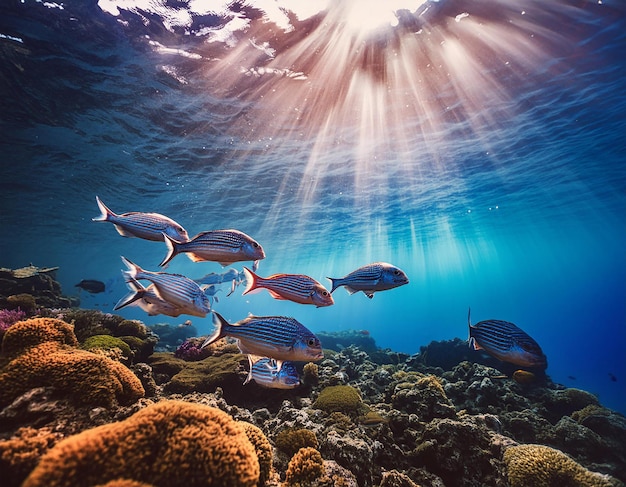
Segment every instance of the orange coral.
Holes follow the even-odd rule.
[[[161,487],[177,486],[254,487],[259,479],[259,463],[254,447],[249,440],[243,427],[221,410],[204,405],[168,400],[149,406],[123,421],[93,428],[61,441],[45,455],[23,484],[23,487],[69,487],[79,485],[104,485],[115,480],[114,485],[127,485],[131,481],[157,485]]]
[[[130,370],[120,363],[104,356],[77,349],[78,344],[72,326],[58,319],[44,318],[36,318],[16,323],[5,333],[2,343],[2,352],[4,366],[0,369],[0,406],[5,406],[22,394],[35,387],[52,387],[56,391],[67,395],[78,404],[111,406],[119,402],[123,404],[131,403],[144,395],[144,390],[139,380]]]
[[[272,466],[272,447],[269,441],[260,428],[250,423],[243,421],[239,421],[238,424],[242,426],[249,440],[255,449],[259,463],[260,471],[259,486],[263,486],[269,478]]]

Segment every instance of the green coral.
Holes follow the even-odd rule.
[[[325,474],[325,470],[322,456],[316,448],[306,447],[301,449],[294,455],[290,461],[286,472],[285,487],[303,487],[311,485],[314,481],[320,478]]]
[[[110,335],[95,335],[86,339],[82,346],[83,349],[90,351],[99,350],[110,351],[117,348],[117,349],[121,350],[122,354],[125,358],[131,358],[132,352],[128,344],[121,339]]]
[[[318,441],[316,435],[312,431],[302,428],[288,428],[277,434],[274,440],[277,449],[282,451],[291,457],[300,449],[306,447],[318,448]]]
[[[504,458],[507,468],[510,487],[550,487],[554,486],[571,487],[610,487],[615,485],[609,477],[588,470],[560,451],[543,445],[528,444],[509,447],[504,453]]]
[[[247,362],[244,356],[240,354],[227,353],[220,356],[212,356],[196,362],[191,362],[183,361],[184,367],[177,372],[165,386],[165,392],[186,393],[195,391],[200,392],[210,392],[214,391],[216,387],[230,387],[233,382],[241,384],[241,379],[238,373]]]
[[[55,487],[99,485],[127,486],[138,485],[132,481],[162,487],[184,486],[189,487],[254,487],[258,485],[260,470],[256,451],[242,426],[221,410],[203,405],[170,400],[148,406],[125,420],[93,428],[62,440],[46,453],[21,487]]]
[[[313,405],[314,408],[320,409],[329,413],[334,412],[340,412],[358,414],[362,409],[363,403],[359,391],[354,387],[347,385],[328,386],[322,390]]]

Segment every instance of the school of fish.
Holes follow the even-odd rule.
[[[245,283],[244,295],[267,290],[272,298],[318,307],[334,305],[333,292],[343,285],[350,295],[361,291],[371,300],[376,292],[390,290],[409,283],[408,277],[404,271],[390,263],[376,262],[364,265],[339,278],[327,277],[331,283],[330,291],[312,277],[301,274],[281,273],[263,277],[256,274],[259,262],[267,257],[263,247],[251,237],[236,229],[223,229],[202,231],[190,239],[187,231],[177,222],[162,214],[134,212],[115,214],[96,195],[96,201],[101,214],[92,221],[112,223],[120,235],[165,243],[167,252],[159,267],[165,267],[177,254],[185,253],[194,262],[214,261],[225,267],[238,262],[252,261],[252,269],[244,267],[242,273],[233,268],[221,274],[212,273],[196,280],[177,274],[145,270],[123,256],[122,261],[127,268],[121,272],[130,291],[115,304],[114,311],[130,305],[139,307],[150,316],[161,314],[174,317],[184,314],[204,318],[211,312],[216,330],[202,343],[205,347],[224,337],[236,339],[240,351],[249,357],[249,373],[244,384],[253,381],[265,388],[290,389],[300,385],[300,379],[294,362],[317,361],[323,358],[322,346],[317,336],[294,318],[281,316],[250,316],[231,324],[212,308],[213,301],[218,302],[216,284],[231,282],[230,296],[238,285]],[[544,370],[547,366],[546,358],[537,342],[514,324],[500,320],[486,320],[471,326],[468,310],[469,344],[476,350],[481,350],[502,361],[533,369]],[[146,287],[140,283],[143,279],[151,283]]]

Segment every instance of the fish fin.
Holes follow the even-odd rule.
[[[128,283],[132,279],[136,279],[136,276],[143,271],[143,269],[128,259],[121,255],[122,262],[127,266],[128,270],[122,272]]]
[[[359,290],[352,288],[349,286],[344,286],[347,292],[351,295],[357,293]]]
[[[124,237],[131,238],[137,237],[135,235],[125,229],[121,226],[117,224],[114,224],[114,226],[118,233],[119,234]]]
[[[254,261],[253,262],[252,269],[255,273],[256,272],[259,266],[259,264],[260,260],[256,260]]]
[[[265,357],[258,355],[252,354],[248,354],[247,356],[249,361],[249,365],[251,366],[255,364],[257,362]]]
[[[331,294],[340,286],[335,282],[339,280],[340,279],[327,277],[326,278],[331,281],[331,288],[330,292]]]
[[[203,262],[207,260],[203,258],[192,252],[187,252],[187,256],[191,261],[196,262]]]
[[[477,351],[482,350],[484,349],[478,344],[474,337],[470,337],[469,341],[470,347]]]
[[[104,221],[109,221],[109,217],[113,216],[117,216],[102,202],[98,196],[96,196],[96,200],[101,213],[99,216],[92,218],[92,221],[97,221],[95,222]]]
[[[258,291],[257,281],[258,277],[253,271],[244,266],[243,269],[244,277],[245,275],[246,286],[242,294],[243,295],[250,293],[254,291]]]
[[[161,267],[165,266],[168,263],[179,253],[177,246],[178,242],[164,232],[162,232],[163,239],[167,247],[167,253],[164,259],[159,265]]]
[[[272,297],[273,298],[277,300],[287,300],[287,299],[279,294],[275,291],[268,289],[268,291]]]
[[[230,266],[230,265],[234,264],[234,261],[229,261],[225,262],[217,262],[224,267]]]
[[[214,318],[217,318],[216,329],[202,344],[201,348],[203,348],[223,337],[223,327],[230,325],[218,312],[212,311]]]
[[[144,297],[146,288],[139,282],[136,279],[132,278],[127,281],[127,285],[130,290],[130,292],[118,301],[114,308],[114,310],[122,309],[121,308],[132,304],[136,301]]]
[[[366,296],[370,299],[372,299],[374,296],[374,291],[363,291]]]

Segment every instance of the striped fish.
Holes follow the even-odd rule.
[[[470,316],[470,310],[468,310],[469,344],[476,350],[483,350],[499,360],[525,367],[543,369],[547,369],[547,360],[541,348],[534,339],[514,324],[503,320],[488,320],[479,322],[475,325],[471,325]]]
[[[235,262],[251,260],[255,262],[265,258],[265,253],[260,244],[244,233],[237,230],[214,230],[199,233],[190,240],[185,242],[180,242],[166,234],[165,242],[169,251],[159,266],[164,266],[174,257],[180,253],[186,253],[193,262],[206,261],[218,262],[223,266],[231,265]]]
[[[181,309],[181,314],[186,314],[201,317],[205,317],[210,310],[210,305],[209,300],[202,289],[192,280],[184,276],[177,274],[170,274],[162,272],[152,272],[144,270],[122,256],[122,260],[129,270],[122,272],[127,281],[144,279],[150,281],[154,286],[155,292],[158,297],[172,305]]]
[[[167,316],[176,317],[183,313],[185,310],[175,306],[160,298],[157,292],[154,284],[150,284],[147,288],[135,279],[128,278],[127,285],[131,292],[121,298],[115,306],[113,310],[117,310],[129,305],[138,306],[150,316],[162,314]]]
[[[249,373],[243,385],[253,381],[264,387],[280,389],[292,389],[300,385],[300,378],[295,366],[292,362],[287,361],[283,362],[266,357],[261,357],[254,355],[248,355],[249,365]]]
[[[91,221],[102,222],[112,222],[119,234],[125,237],[135,237],[155,241],[164,241],[163,234],[167,235],[177,241],[185,241],[189,240],[187,231],[179,224],[173,220],[163,215],[156,213],[151,213],[131,212],[118,215],[114,213],[96,196],[97,203],[102,214]]]
[[[303,325],[293,318],[278,316],[259,317],[251,316],[231,325],[219,313],[212,311],[217,320],[217,326],[215,332],[204,341],[202,348],[224,337],[229,336],[238,340],[238,345],[241,353],[257,355],[284,361],[315,361],[323,358],[323,353],[319,339]]]
[[[243,272],[245,273],[246,285],[243,295],[256,292],[263,288],[268,290],[270,294],[274,299],[281,300],[288,300],[302,304],[311,304],[317,307],[329,306],[335,303],[330,293],[324,286],[314,279],[306,275],[284,274],[275,274],[265,278],[260,277],[244,266]]]
[[[341,286],[345,286],[346,290],[351,294],[361,291],[369,298],[373,298],[375,292],[396,288],[409,282],[407,275],[400,269],[388,263],[379,262],[363,266],[355,270],[342,278],[332,278],[328,277],[332,284],[331,293]]]

